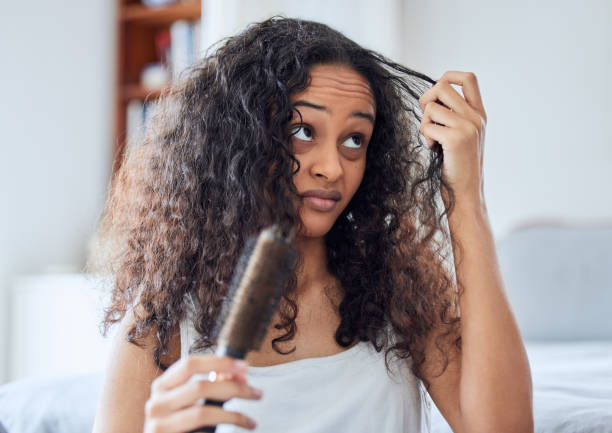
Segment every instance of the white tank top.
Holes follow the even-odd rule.
[[[223,406],[225,410],[241,412],[258,422],[255,430],[264,433],[329,433],[333,432],[376,433],[430,433],[430,401],[422,382],[412,373],[406,360],[398,360],[390,354],[389,359],[391,374],[387,372],[384,357],[385,349],[378,353],[370,342],[360,342],[347,350],[330,356],[307,358],[264,367],[249,366],[245,374],[248,384],[264,391],[260,400],[236,398],[229,399]],[[181,345],[181,357],[189,356],[189,348],[198,336],[193,324],[195,307],[191,301],[186,318],[180,323]],[[218,424],[215,433],[239,433],[247,430],[231,424]],[[214,346],[200,353],[215,354]]]

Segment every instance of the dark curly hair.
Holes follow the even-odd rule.
[[[293,108],[289,97],[309,85],[309,68],[318,64],[342,64],[354,69],[368,81],[375,96],[377,111],[362,183],[325,238],[330,272],[341,282],[344,296],[338,308],[342,320],[334,336],[339,346],[348,347],[355,338],[371,342],[379,353],[386,346],[385,362],[391,349],[401,358],[412,358],[412,372],[423,380],[427,342],[433,334],[446,370],[450,348],[461,349],[458,291],[449,256],[458,246],[445,225],[444,216],[453,211],[453,191],[442,177],[442,153],[431,151],[418,134],[419,110],[417,99],[436,81],[359,45],[324,24],[276,16],[249,26],[240,34],[223,40],[190,68],[161,96],[142,143],[128,148],[112,180],[97,234],[110,242],[112,252],[106,263],[114,281],[112,297],[103,321],[105,336],[109,326],[121,320],[128,309],[137,304],[141,310],[126,340],[140,346],[143,338],[156,331],[155,363],[162,369],[168,368],[159,358],[167,353],[169,339],[186,313],[184,296],[191,291],[201,303],[195,326],[199,336],[193,347],[200,350],[216,344],[211,334],[230,283],[234,266],[247,239],[275,221],[292,228],[301,224],[294,200],[298,193],[292,181],[297,161],[292,152],[287,128]],[[279,354],[278,343],[294,338],[298,308],[294,295],[298,262],[278,308],[282,323],[274,325],[287,333],[271,342]],[[390,329],[395,337],[393,347],[385,331]]]

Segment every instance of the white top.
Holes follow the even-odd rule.
[[[385,349],[378,353],[370,342],[360,342],[347,350],[330,356],[307,358],[264,367],[249,366],[245,374],[248,384],[264,391],[261,400],[233,398],[226,402],[222,408],[231,411],[237,411],[254,419],[257,423],[256,431],[268,433],[318,433],[337,432],[366,433],[430,433],[430,401],[422,382],[412,373],[406,360],[398,361],[390,353],[389,362],[392,374],[387,373],[384,357]],[[187,317],[180,323],[181,343],[181,357],[188,356],[190,347],[197,336],[193,325],[194,309],[189,307]],[[241,433],[247,430],[232,424],[218,424],[216,433]],[[216,348],[212,347],[201,353],[214,353]]]

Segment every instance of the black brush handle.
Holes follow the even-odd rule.
[[[206,427],[199,428],[195,430],[190,431],[189,433],[203,432],[207,432],[214,433],[216,430],[216,426],[204,426]],[[204,405],[223,407],[224,401],[212,400],[206,400]]]
[[[228,356],[237,359],[243,359],[246,357],[246,353],[244,351],[236,350],[228,346],[219,346],[215,354],[215,355],[220,357],[224,356]],[[214,433],[216,429],[216,426],[207,426],[192,430],[187,433],[199,433],[203,432],[210,433]],[[215,400],[211,399],[212,400],[205,399],[204,405],[215,406],[222,408],[226,401]]]

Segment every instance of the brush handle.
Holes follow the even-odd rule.
[[[236,350],[229,346],[224,345],[220,345],[216,350],[215,355],[220,357],[227,356],[237,359],[243,359],[246,357],[246,353],[244,351]],[[199,433],[203,432],[210,433],[214,433],[216,429],[216,426],[205,426],[191,431],[188,433]],[[225,402],[226,401],[212,400],[204,399],[204,405],[217,406],[222,408]]]
[[[195,430],[193,430],[189,433],[202,432],[207,432],[214,433],[216,430],[216,426],[206,426]],[[224,401],[212,400],[206,400],[204,405],[216,406],[223,407]]]

